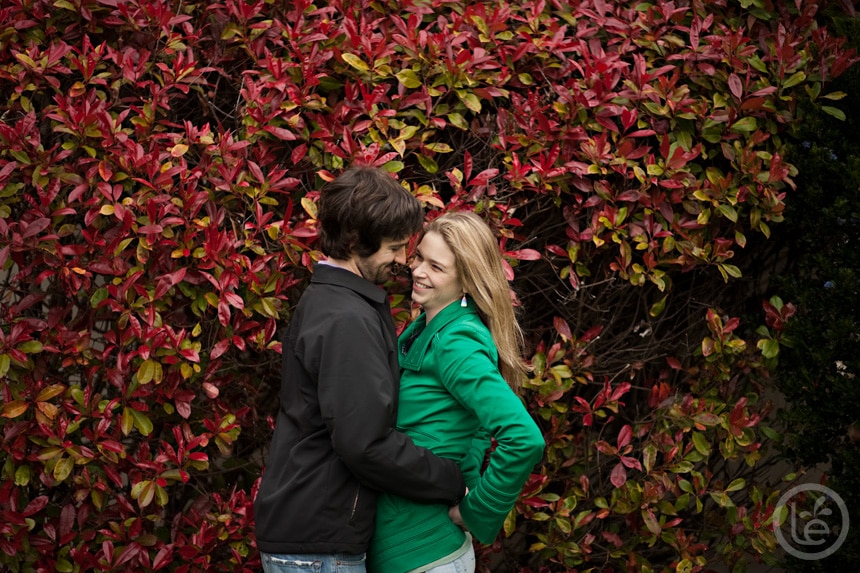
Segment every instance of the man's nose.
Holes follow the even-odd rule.
[[[404,247],[396,251],[394,261],[400,265],[406,265],[407,260],[407,256],[406,247]]]

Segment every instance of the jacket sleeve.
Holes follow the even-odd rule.
[[[494,346],[491,350],[485,342],[481,344],[479,335],[467,325],[459,325],[453,332],[447,333],[442,345],[449,359],[442,366],[442,381],[462,405],[473,412],[482,425],[497,442],[495,450],[490,454],[488,466],[477,483],[460,503],[461,515],[470,532],[482,543],[492,543],[502,526],[507,515],[515,503],[532,470],[542,457],[545,445],[542,433],[521,401],[499,373]]]
[[[437,457],[428,450],[416,446],[408,436],[393,429],[396,419],[396,388],[389,364],[389,353],[395,349],[388,349],[379,331],[380,325],[377,317],[358,314],[341,314],[332,318],[323,336],[319,337],[318,391],[321,414],[330,434],[334,451],[360,481],[367,486],[421,502],[452,503],[464,495],[465,483],[455,461]]]
[[[460,462],[459,465],[466,483],[469,488],[474,488],[480,479],[483,466],[487,451],[490,447],[491,441],[487,432],[482,429],[472,440],[469,449]]]

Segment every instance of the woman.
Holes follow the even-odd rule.
[[[515,392],[528,370],[521,357],[522,334],[517,323],[496,240],[487,225],[475,213],[461,212],[445,214],[425,227],[412,264],[413,299],[424,311],[402,334],[397,342],[401,374],[397,426],[417,443],[439,456],[458,460],[469,490],[459,505],[450,508],[443,505],[422,504],[384,493],[379,499],[375,530],[368,554],[368,571],[375,573],[404,573],[408,572],[457,573],[474,571],[475,563],[471,534],[484,544],[493,542],[535,464],[541,459],[544,447],[543,436]],[[480,472],[492,437],[498,442],[484,471]]]

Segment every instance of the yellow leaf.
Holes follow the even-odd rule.
[[[318,211],[316,203],[307,197],[303,197],[301,200],[301,204],[306,212],[312,219],[316,220]]]
[[[128,436],[133,428],[134,422],[134,418],[132,415],[132,411],[129,407],[124,407],[121,417],[121,430],[124,436]]]
[[[457,94],[466,107],[475,113],[480,113],[482,108],[480,100],[474,93],[468,92],[464,92],[458,89]]]
[[[354,54],[350,53],[343,53],[342,56],[343,60],[347,63],[352,67],[360,71],[369,71],[369,66],[360,58]]]
[[[21,400],[13,400],[4,405],[2,413],[2,417],[13,419],[25,413],[28,408],[28,404]]]
[[[56,417],[59,411],[59,408],[53,404],[49,402],[37,402],[36,406],[37,408],[37,414],[40,413],[44,415],[48,420],[53,421]]]
[[[4,353],[5,354],[0,354],[0,378],[4,377],[7,373],[11,365],[11,360],[9,355]]]
[[[61,482],[65,480],[70,475],[74,465],[74,461],[70,458],[63,458],[58,461],[54,467],[52,474],[56,481]]]
[[[26,65],[32,69],[36,67],[35,61],[25,54],[21,53],[16,53],[15,56],[18,60]]]
[[[30,466],[21,466],[16,469],[14,481],[16,486],[25,486],[29,483],[31,476]]]
[[[188,145],[180,143],[172,147],[170,151],[171,156],[176,157],[180,157],[185,154],[188,150]]]
[[[143,385],[147,384],[155,378],[156,365],[159,364],[150,359],[148,359],[142,363],[137,372],[137,378],[139,383]]]

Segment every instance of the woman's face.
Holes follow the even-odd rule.
[[[412,296],[413,301],[423,307],[428,323],[442,309],[463,295],[463,290],[456,271],[455,256],[440,234],[433,232],[429,232],[423,237],[416,250],[416,254],[411,264],[413,285]]]

